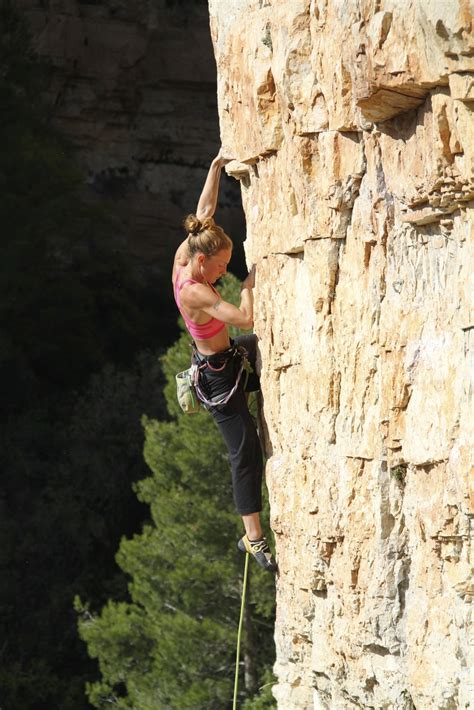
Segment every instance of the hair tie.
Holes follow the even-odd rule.
[[[196,221],[194,225],[193,224],[193,229],[191,230],[191,234],[194,236],[198,235],[202,230],[203,228],[201,221],[196,218]]]

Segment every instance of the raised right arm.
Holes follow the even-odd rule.
[[[213,160],[209,169],[203,189],[197,205],[196,215],[201,221],[209,217],[213,217],[216,209],[218,196],[221,173],[223,166],[230,162],[230,159],[224,158],[221,151]]]

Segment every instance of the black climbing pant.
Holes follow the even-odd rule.
[[[227,447],[231,466],[234,502],[238,513],[244,515],[262,511],[261,491],[263,463],[261,447],[255,422],[249,411],[245,392],[255,391],[259,390],[259,380],[256,374],[256,349],[257,339],[255,335],[236,337],[232,342],[232,349],[207,357],[202,355],[195,350],[193,358],[196,363],[201,365],[207,362],[208,366],[201,369],[199,382],[203,393],[208,400],[215,400],[227,394],[235,384],[242,357],[236,350],[236,346],[243,346],[247,352],[247,356],[253,371],[248,376],[243,372],[237,389],[228,402],[224,405],[207,407],[215,420]]]

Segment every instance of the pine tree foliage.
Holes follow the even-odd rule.
[[[140,534],[122,542],[117,557],[118,564],[130,577],[130,602],[111,601],[97,616],[77,599],[76,606],[81,615],[79,629],[91,656],[98,659],[102,680],[88,686],[89,700],[96,708],[107,708],[112,701],[117,707],[138,710],[222,710],[232,706],[236,634],[238,621],[244,559],[235,546],[242,533],[241,522],[234,510],[227,454],[212,418],[206,411],[191,416],[178,413],[174,385],[175,373],[189,366],[189,336],[184,333],[163,359],[163,368],[168,381],[165,391],[171,420],[166,422],[144,418],[145,436],[145,459],[153,474],[135,486],[139,499],[150,506],[151,519]],[[244,652],[261,680],[273,661],[272,637],[274,594],[274,579],[269,574],[253,567],[249,607],[252,618],[253,640],[245,639]],[[242,700],[250,695],[242,677],[240,683]],[[229,277],[227,288],[236,291],[236,280]],[[253,708],[251,699],[245,707]],[[274,707],[270,704],[255,707]]]
[[[5,473],[0,498],[0,565],[2,581],[0,588],[0,637],[0,671],[1,707],[5,710],[50,710],[79,710],[89,706],[84,693],[85,678],[93,677],[94,667],[77,635],[73,604],[74,596],[80,594],[98,605],[105,603],[110,596],[126,595],[125,576],[113,560],[121,536],[138,530],[148,510],[139,503],[131,490],[132,482],[143,478],[147,471],[143,458],[144,437],[140,419],[144,412],[156,417],[165,416],[160,394],[161,376],[156,356],[145,352],[127,372],[110,365],[92,379],[80,396],[75,396],[61,422],[58,411],[53,419],[46,408],[39,406],[21,418],[17,417],[4,427],[0,441],[0,465]]]

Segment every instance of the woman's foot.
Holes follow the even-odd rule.
[[[275,573],[278,569],[277,564],[265,537],[255,540],[249,540],[248,536],[244,535],[238,542],[238,547],[241,552],[248,553],[253,556],[256,561],[264,570]]]

